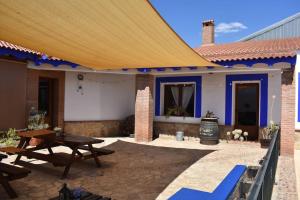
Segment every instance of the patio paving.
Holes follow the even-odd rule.
[[[217,145],[213,146],[203,145],[199,144],[199,140],[195,141],[194,139],[181,142],[176,141],[172,138],[168,137],[153,141],[151,145],[168,146],[175,146],[178,148],[208,149],[212,149],[217,150],[216,151],[208,155],[195,163],[174,180],[158,197],[157,200],[165,200],[172,195],[181,188],[184,187],[210,192],[212,192],[217,186],[231,170],[234,166],[238,164],[249,165],[253,165],[257,166],[259,161],[266,153],[266,149],[260,148],[260,143],[248,142],[243,142],[245,143],[231,141],[230,140],[228,144],[226,141],[222,141]]]
[[[147,144],[148,145],[161,146],[165,147],[206,150],[217,150],[198,160],[175,178],[163,191],[157,198],[159,200],[164,200],[173,194],[182,187],[187,187],[207,191],[212,191],[218,184],[236,164],[257,165],[258,161],[264,156],[266,150],[260,148],[258,143],[244,142],[246,143],[239,143],[231,142],[227,143],[223,140],[220,144],[213,146],[199,145],[199,141],[191,140],[187,140],[183,142],[175,141],[174,137],[171,138],[163,136]],[[53,167],[52,165],[46,164],[40,161],[30,160],[31,164],[28,165],[32,172],[28,177],[11,183],[19,195],[19,199],[47,199],[56,195],[63,183],[66,182],[72,187],[76,187],[80,186],[94,193],[101,193],[98,191],[105,190],[101,181],[105,175],[101,169],[96,169],[92,160],[87,162],[76,163],[70,172],[70,177],[65,180],[59,179],[62,169]],[[130,142],[134,142],[133,138],[104,138],[105,142],[96,146],[100,147],[108,145],[115,142],[119,139]],[[7,199],[2,188],[0,186],[0,199]],[[64,147],[57,147],[54,151],[70,151]],[[112,180],[116,185],[121,184],[127,184],[118,181],[125,181],[122,179]],[[15,156],[11,156],[3,162],[9,162],[13,160]],[[141,196],[147,197],[147,194],[138,194]],[[130,192],[134,195],[134,190]],[[145,177],[139,177],[142,179]]]
[[[294,158],[290,156],[280,156],[278,161],[278,165],[276,173],[275,182],[275,184],[273,190],[272,199],[277,200],[297,200],[297,187],[296,182],[295,165]]]

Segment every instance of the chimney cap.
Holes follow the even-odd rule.
[[[203,26],[207,26],[212,25],[214,26],[214,20],[210,19],[211,20],[206,20],[202,22]]]
[[[210,19],[212,20],[207,20],[202,22],[202,46],[209,45],[213,45],[214,43],[214,36],[215,38],[214,31],[215,26],[214,24],[214,20]]]

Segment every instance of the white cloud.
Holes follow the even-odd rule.
[[[243,24],[239,22],[224,23],[223,21],[223,23],[219,23],[216,27],[215,32],[218,33],[229,33],[238,32],[242,30],[249,28]]]

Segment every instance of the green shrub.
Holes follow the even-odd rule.
[[[0,144],[5,144],[7,146],[12,146],[16,144],[19,139],[19,136],[17,134],[16,129],[11,128],[6,132],[5,132],[0,135]]]

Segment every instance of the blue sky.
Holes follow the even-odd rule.
[[[300,11],[300,0],[150,0],[150,1],[160,14],[175,31],[192,47],[200,46],[201,42],[201,31],[202,21],[214,18],[217,31],[216,43],[226,43],[236,41],[252,33],[279,21]]]

